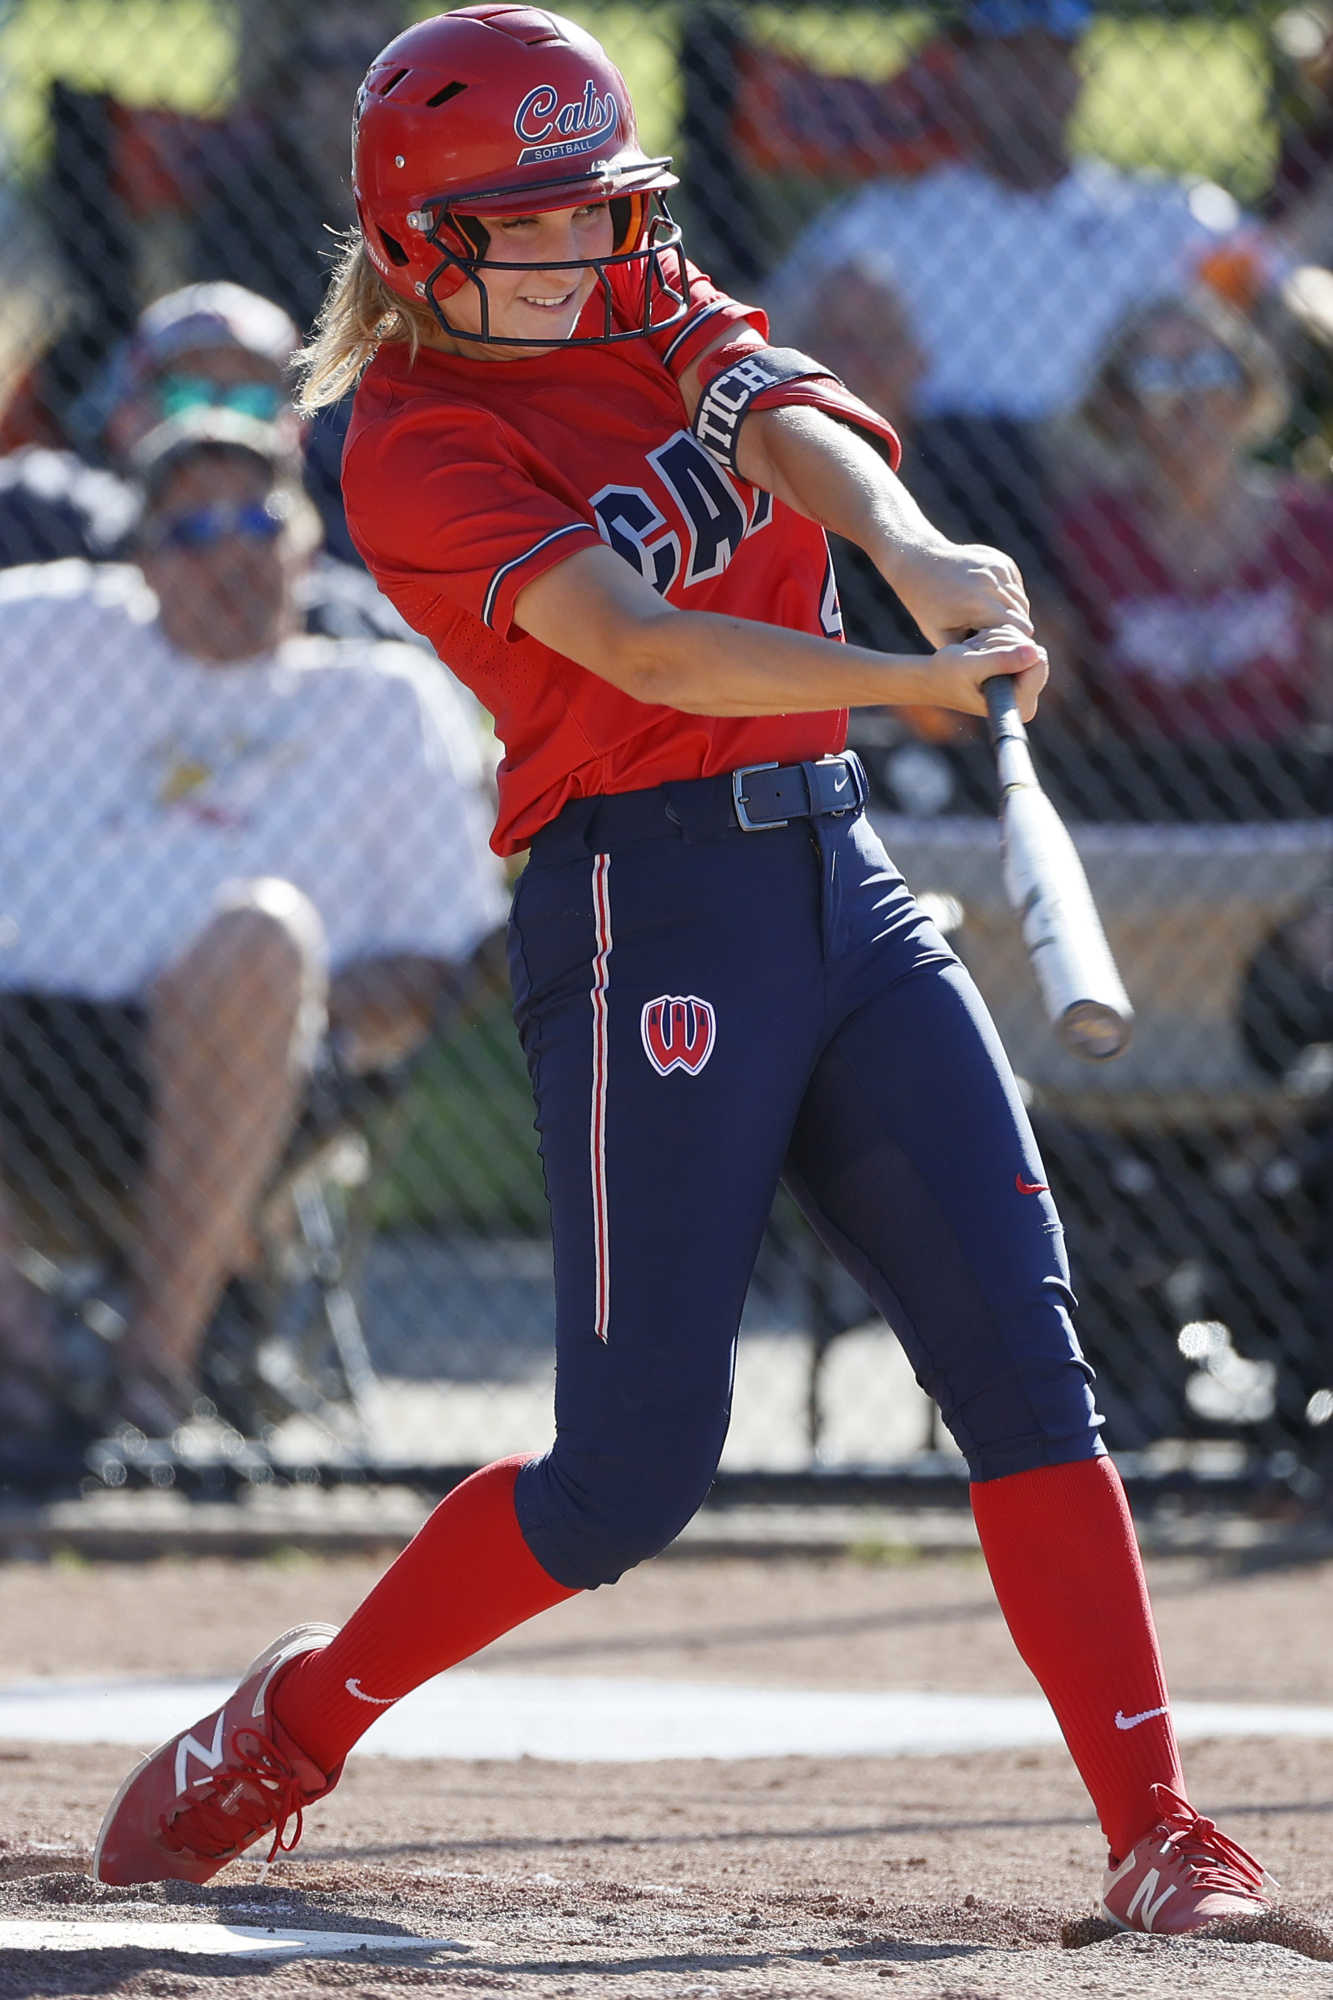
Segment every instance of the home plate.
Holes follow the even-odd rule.
[[[159,1953],[250,1958],[347,1957],[388,1951],[397,1952],[465,1951],[471,1948],[458,1940],[412,1936],[302,1929],[283,1926],[261,1928],[198,1922],[169,1924],[144,1920],[74,1921],[0,1920],[0,1954],[17,1951],[74,1953],[129,1949]]]

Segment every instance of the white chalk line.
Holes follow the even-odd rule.
[[[61,1921],[20,1919],[0,1921],[0,1953],[27,1951],[89,1953],[136,1949],[170,1953],[250,1958],[349,1957],[376,1952],[466,1951],[471,1948],[461,1941],[400,1935],[308,1930],[284,1926],[262,1928],[198,1922],[170,1923],[125,1919]]]
[[[531,1676],[460,1668],[434,1679],[379,1717],[354,1753],[400,1759],[439,1758],[622,1763],[701,1758],[730,1760],[782,1756],[926,1756],[1045,1745],[1061,1740],[1054,1717],[1043,1697],[900,1691],[833,1690],[599,1677]],[[46,1743],[152,1745],[193,1724],[226,1698],[234,1684],[221,1681],[51,1680],[0,1684],[0,1740]],[[1333,1707],[1181,1701],[1172,1710],[1180,1738],[1265,1736],[1333,1739]]]
[[[341,1957],[386,1951],[397,1952],[467,1951],[470,1947],[458,1940],[386,1934],[305,1930],[282,1925],[261,1928],[197,1922],[173,1924],[147,1920],[61,1921],[19,1919],[0,1921],[0,1953],[23,1951],[96,1952],[136,1949],[191,1955],[231,1956],[248,1958]]]

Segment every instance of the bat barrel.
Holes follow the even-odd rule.
[[[1057,1037],[1066,1049],[1085,1060],[1096,1062],[1112,1060],[1123,1051],[1131,1038],[1131,1022],[1116,1006],[1098,1000],[1080,1000],[1067,1008],[1056,1025]]]
[[[1131,1038],[1133,1011],[1108,944],[1080,860],[1068,832],[1042,788],[1031,758],[1011,678],[999,675],[983,684],[1001,788],[1000,818],[1006,892],[1018,919],[1048,1017],[1063,1048],[1087,1062],[1104,1062],[1120,1054]]]

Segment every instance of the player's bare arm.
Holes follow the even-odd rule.
[[[955,544],[930,522],[880,452],[865,437],[822,410],[797,406],[750,411],[740,428],[737,465],[746,481],[772,493],[800,514],[863,548],[936,647],[966,633],[1006,624],[1032,635],[1030,606],[1018,565],[1003,552],[982,544]],[[734,349],[743,344],[731,330],[719,336],[682,375],[679,386],[688,416],[692,417],[701,393],[700,371],[712,352],[726,342]],[[752,344],[757,351],[765,345],[756,333]]]
[[[667,603],[610,548],[582,550],[535,579],[516,598],[515,619],[525,632],[637,699],[694,714],[747,716],[816,713],[837,707],[928,704],[984,715],[983,681],[996,674],[1014,675],[1024,720],[1031,719],[1047,672],[1046,656],[1016,619],[944,645],[933,655],[887,655],[786,628],[717,613],[682,611]]]
[[[1001,551],[981,544],[956,544],[932,525],[884,458],[866,438],[824,412],[813,408],[790,407],[751,412],[741,429],[738,452],[742,475],[828,530],[864,548],[933,644],[939,646],[966,633],[1001,624],[1032,635],[1029,600],[1017,564]]]

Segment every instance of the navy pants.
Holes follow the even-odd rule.
[[[698,780],[614,799],[574,801],[537,839],[514,901],[510,953],[518,1023],[532,1078],[554,1236],[557,1317],[556,1444],[520,1472],[515,1499],[523,1535],[542,1566],[567,1587],[594,1588],[665,1547],[699,1508],[727,1436],[738,1320],[779,1178],[890,1324],[979,1481],[1100,1453],[1090,1371],[1076,1342],[1061,1228],[1005,1054],[970,977],[911,896],[862,813],[743,833],[732,820],[724,780]]]

